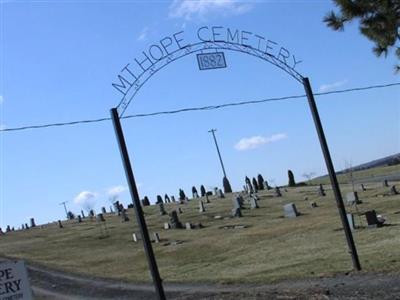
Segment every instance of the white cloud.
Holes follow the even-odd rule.
[[[328,84],[324,84],[319,87],[319,92],[325,92],[330,91],[334,89],[342,86],[348,83],[348,80],[346,79],[344,80],[343,80]]]
[[[137,38],[137,41],[142,41],[146,39],[148,34],[149,29],[146,25],[146,27],[144,27],[140,33]]]
[[[87,210],[93,209],[95,203],[95,199],[97,195],[96,193],[89,191],[83,191],[79,193],[74,199],[75,204],[77,204],[81,206]]]
[[[257,148],[261,146],[262,145],[272,143],[287,138],[287,135],[284,133],[278,133],[280,134],[275,134],[269,137],[257,136],[250,137],[248,138],[242,138],[234,147],[236,150],[241,151],[249,150]]]
[[[234,0],[174,0],[171,5],[169,9],[169,18],[183,18],[186,20],[199,19],[203,20],[210,16],[221,16],[238,15],[243,14],[251,10],[253,6],[249,3],[245,3]]]
[[[123,192],[127,190],[128,189],[124,186],[120,185],[119,186],[115,186],[110,188],[107,190],[107,194],[110,196],[117,196]]]

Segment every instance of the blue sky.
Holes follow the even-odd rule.
[[[330,1],[266,1],[262,2],[204,1],[184,1],[1,1],[1,126],[8,128],[32,124],[40,124],[110,116],[109,109],[117,105],[121,96],[111,85],[123,67],[160,39],[182,30],[189,40],[199,27],[216,25],[250,31],[269,38],[288,49],[303,61],[296,70],[310,79],[315,92],[400,81],[393,71],[394,57],[376,58],[371,51],[373,44],[359,34],[355,23],[341,33],[332,31],[323,24],[322,18],[333,6]],[[191,185],[221,186],[222,173],[209,129],[215,128],[228,176],[235,190],[241,188],[245,175],[253,177],[260,173],[273,184],[286,184],[288,168],[293,171],[298,181],[305,172],[325,173],[325,166],[306,99],[208,111],[124,120],[123,126],[141,198],[148,195],[153,202],[157,194],[176,194],[181,187],[190,195]],[[125,205],[130,202],[121,161],[111,122],[1,133],[1,162],[0,225],[3,229],[7,223],[16,227],[34,217],[39,224],[64,217],[64,209],[58,204],[65,201],[72,212],[79,212],[85,202],[98,210],[102,206],[110,207],[109,195],[116,194]],[[285,73],[268,63],[247,55],[225,51],[228,68],[199,72],[195,54],[172,63],[152,77],[141,89],[125,113],[133,114],[238,101],[304,94],[302,86]],[[400,151],[400,88],[393,88],[318,97],[317,102],[335,166],[338,170],[344,167],[345,160],[358,164]]]

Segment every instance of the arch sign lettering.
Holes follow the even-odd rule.
[[[286,48],[274,41],[269,39],[263,35],[244,30],[234,29],[222,26],[203,26],[197,29],[194,36],[187,36],[183,30],[167,36],[152,44],[146,49],[140,53],[122,68],[112,86],[122,96],[116,107],[111,109],[111,115],[122,159],[128,184],[135,210],[136,216],[141,232],[144,246],[158,299],[165,299],[164,291],[143,213],[137,188],[120,120],[133,99],[140,89],[152,76],[172,62],[189,55],[196,54],[199,70],[206,70],[227,67],[223,51],[232,51],[256,57],[275,66],[288,74],[295,80],[303,85],[321,146],[345,234],[354,269],[361,270],[359,259],[346,214],[346,212],[327,143],[308,77],[303,77],[296,69],[302,61]]]

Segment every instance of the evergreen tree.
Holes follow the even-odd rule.
[[[252,183],[254,188],[254,192],[257,193],[259,189],[257,181],[253,176]]]
[[[228,179],[225,177],[224,176],[223,181],[224,193],[232,193],[232,189]]]
[[[258,186],[259,190],[264,190],[264,180],[261,174],[258,174],[257,178],[258,184]]]
[[[288,186],[291,187],[295,187],[296,185],[293,173],[291,170],[288,170]]]
[[[204,186],[202,184],[200,188],[201,193],[201,197],[204,197],[206,195],[206,191]]]
[[[399,45],[400,39],[400,1],[398,0],[334,0],[335,5],[339,8],[339,13],[332,11],[324,17],[324,22],[331,28],[336,31],[343,31],[346,23],[349,23],[355,20],[359,20],[359,27],[361,34],[365,36],[375,44],[373,51],[378,57],[384,54],[385,58],[391,48],[395,48],[395,54],[400,60],[400,49]],[[398,63],[395,67],[396,71],[400,71],[400,66]]]

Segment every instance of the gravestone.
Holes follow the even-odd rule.
[[[110,208],[110,213],[114,213],[114,211],[112,207],[113,206],[108,207]]]
[[[162,197],[159,195],[157,195],[157,199],[156,204],[164,203],[163,202]]]
[[[172,229],[178,229],[183,228],[183,227],[180,221],[179,220],[177,213],[174,209],[170,214],[170,224]]]
[[[264,183],[266,189],[268,190],[272,189],[271,188],[266,180]]]
[[[394,184],[393,186],[391,186],[389,194],[391,195],[395,195],[399,194]]]
[[[189,222],[187,222],[185,223],[185,227],[188,231],[189,230],[193,229],[194,226]]]
[[[94,211],[92,208],[89,212],[89,216],[92,217],[96,216],[95,215]]]
[[[234,209],[238,208],[241,209],[243,208],[243,203],[244,201],[242,196],[238,194],[237,194],[233,196],[232,201]]]
[[[158,203],[160,215],[165,215],[167,214],[164,207],[164,204],[161,202],[162,203]]]
[[[348,204],[352,205],[356,204],[360,204],[361,202],[358,197],[358,193],[356,192],[350,192],[346,194],[346,199]]]
[[[174,204],[176,201],[176,200],[174,196],[171,196],[171,200]]]
[[[141,240],[141,236],[139,232],[139,234],[133,233],[132,236],[134,242],[139,242],[137,241]]]
[[[114,211],[116,215],[120,216],[121,213],[119,201],[117,201],[113,203],[114,207]]]
[[[206,203],[210,203],[209,196],[206,194],[205,193]]]
[[[63,226],[61,220],[58,220],[58,224],[59,228],[63,228]]]
[[[171,203],[171,201],[168,195],[166,194],[165,193],[164,198],[165,203]]]
[[[355,223],[354,220],[354,215],[350,213],[347,214],[347,218],[349,225],[349,226],[352,231],[356,229]]]
[[[245,185],[243,185],[243,189],[246,194],[250,193],[248,191],[248,187]]]
[[[85,218],[85,215],[83,210],[81,210],[82,219],[83,218]]]
[[[237,208],[232,209],[232,216],[235,217],[242,217],[241,209],[239,207],[235,207]]]
[[[10,225],[7,225],[6,230],[7,234],[9,232],[11,232],[11,228]]]
[[[81,223],[82,222],[82,218],[79,214],[78,216],[78,223]]]
[[[284,209],[285,217],[288,218],[294,218],[298,216],[299,216],[299,214],[294,203],[291,203],[284,205]]]
[[[106,211],[106,208],[104,207],[102,207],[102,213],[104,214],[108,213]]]
[[[0,228],[0,235],[3,235],[4,233],[1,227]]]
[[[171,229],[171,227],[169,223],[167,222],[165,222],[164,225],[164,229],[166,230]]]
[[[128,217],[125,209],[122,209],[121,213],[122,221],[124,222],[128,222],[130,220],[129,217]]]
[[[275,187],[274,192],[274,197],[281,197],[282,195],[279,187]]]
[[[218,191],[219,191],[218,187],[214,187],[214,195],[217,196],[218,196]]]
[[[29,229],[29,227],[27,223],[25,223],[25,229]]]
[[[205,212],[205,208],[203,203],[200,199],[199,202],[199,213],[201,213]]]
[[[382,184],[384,188],[385,187],[389,187],[388,180],[385,179]]]
[[[98,222],[105,222],[105,219],[103,214],[102,213],[98,213],[100,214],[97,214],[96,219]]]
[[[366,189],[363,183],[362,185],[361,183],[360,188],[361,191],[366,191]]]
[[[193,193],[193,198],[199,198],[198,192],[196,191],[194,192]]]
[[[30,221],[30,225],[31,223],[30,227],[36,227],[35,221],[34,218],[31,218]]]
[[[208,196],[212,196],[213,195],[211,191],[207,191],[206,194]]]
[[[218,191],[218,197],[221,198],[225,198],[223,191],[220,189]]]
[[[155,243],[160,243],[160,239],[159,234],[155,232],[153,235],[154,235],[154,239]]]
[[[259,200],[257,196],[257,195],[254,194],[250,196],[250,201],[251,209],[257,209],[259,208],[258,204],[258,200]]]
[[[318,190],[318,195],[322,197],[326,196],[326,194],[324,188],[322,184],[320,184]]]
[[[318,207],[317,203],[315,202],[311,202],[310,204],[311,208],[315,208]]]
[[[374,228],[383,226],[383,222],[380,222],[377,217],[375,210],[371,210],[373,211],[369,211],[365,212],[365,214],[367,222],[369,228]]]
[[[179,206],[178,209],[179,214],[182,214],[183,212],[181,208]]]
[[[70,211],[67,213],[67,219],[70,220],[71,220],[75,219],[75,215]]]

